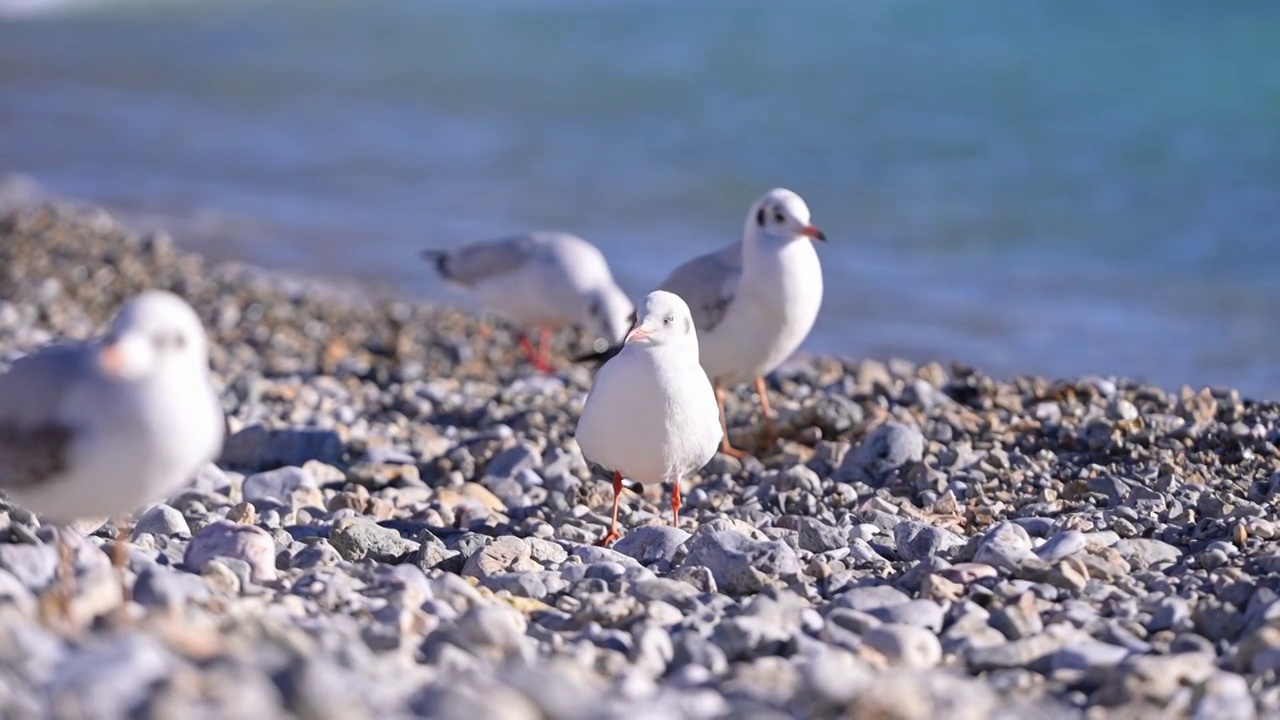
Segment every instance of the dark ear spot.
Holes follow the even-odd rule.
[[[763,206],[758,209],[756,217],[757,224],[762,227],[765,225],[765,210]]]
[[[693,324],[691,318],[686,317],[684,320],[684,331],[686,335],[692,333],[693,329]]]

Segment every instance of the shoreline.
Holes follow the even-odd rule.
[[[478,346],[475,316],[433,304],[361,295],[334,283],[231,264],[209,265],[160,234],[134,237],[104,211],[57,201],[0,215],[0,359],[60,336],[90,337],[125,298],[146,286],[170,289],[192,301],[210,333],[213,366],[233,432],[217,468],[203,471],[189,490],[137,514],[131,537],[131,627],[89,622],[120,604],[102,546],[117,529],[94,527],[77,558],[77,611],[87,627],[79,639],[64,639],[37,622],[38,593],[52,581],[51,547],[19,541],[42,532],[27,512],[2,512],[10,540],[0,546],[0,633],[24,651],[0,670],[19,717],[82,707],[110,717],[132,712],[460,717],[669,717],[886,715],[905,718],[1078,717],[1083,711],[1252,717],[1280,712],[1279,600],[1271,575],[1280,564],[1274,477],[1280,477],[1280,405],[1244,400],[1231,388],[1173,391],[1105,378],[996,380],[962,366],[804,357],[788,363],[772,378],[784,439],[778,451],[741,463],[719,455],[686,486],[683,528],[665,527],[664,501],[624,494],[621,541],[610,550],[589,546],[606,524],[610,488],[587,469],[570,436],[592,371],[560,362],[553,377],[530,374],[504,327]],[[730,407],[734,429],[747,427],[743,395]],[[558,358],[576,337],[555,335]]]

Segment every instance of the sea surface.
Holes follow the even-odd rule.
[[[1271,1],[1136,0],[861,0],[857,2],[473,0],[394,1],[0,0],[0,173],[24,173],[52,192],[95,200],[142,226],[168,226],[179,242],[216,257],[373,282],[414,296],[471,304],[440,284],[416,257],[419,250],[539,227],[575,231],[602,247],[625,288],[638,297],[683,259],[738,238],[750,202],[774,185],[802,193],[831,242],[821,247],[827,291],[823,314],[805,349],[861,357],[961,360],[1000,374],[1123,375],[1169,386],[1231,384],[1259,397],[1280,398],[1280,6]]]

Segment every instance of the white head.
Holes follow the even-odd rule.
[[[768,238],[786,242],[800,239],[826,241],[826,235],[811,223],[811,213],[806,203],[798,194],[783,188],[775,188],[758,199],[751,207],[746,219],[745,237]]]
[[[206,333],[198,316],[189,304],[174,294],[162,291],[146,291],[127,302],[117,314],[106,337],[102,341],[98,357],[99,365],[105,373],[123,380],[134,381],[170,372],[206,371],[208,362]]]
[[[684,300],[674,293],[659,290],[651,293],[646,297],[641,320],[628,334],[625,340],[625,344],[647,347],[679,347],[697,353],[697,337],[690,311]]]
[[[610,282],[588,295],[586,326],[595,336],[595,350],[601,351],[621,341],[636,319],[636,309],[632,302],[616,284]]]

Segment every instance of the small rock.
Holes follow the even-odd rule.
[[[252,571],[252,579],[258,583],[276,579],[275,545],[270,534],[258,527],[240,525],[224,520],[219,520],[203,528],[193,536],[186,549],[183,562],[187,569],[200,574],[211,560],[221,557],[236,559],[248,563]]]
[[[399,562],[418,547],[417,543],[404,538],[396,530],[382,527],[367,517],[349,517],[340,520],[334,524],[329,536],[330,543],[346,560],[354,562],[367,558],[382,562]]]
[[[226,439],[219,463],[243,470],[263,470],[285,466],[299,466],[311,459],[335,466],[342,462],[345,451],[342,441],[334,431],[308,428],[285,428],[269,429],[260,424],[254,424],[246,427]]]
[[[919,627],[907,625],[887,624],[869,629],[863,636],[864,643],[882,654],[892,665],[916,669],[925,669],[935,667],[942,659],[942,651],[940,643],[934,633]]]
[[[191,532],[185,517],[177,509],[165,504],[160,504],[150,509],[137,520],[131,532],[131,538],[135,539],[144,534],[167,537],[178,535],[189,536]]]
[[[967,543],[964,538],[950,531],[917,521],[904,521],[893,527],[893,533],[898,553],[902,559],[911,562],[938,555],[943,555],[952,548],[961,547]]]
[[[536,572],[542,570],[541,566],[532,560],[530,547],[523,539],[512,536],[501,536],[470,556],[466,562],[462,572],[463,575],[485,578],[501,573],[513,573]]]
[[[682,545],[692,536],[685,531],[666,525],[649,525],[631,531],[615,543],[613,549],[646,565],[660,561],[672,564]]]
[[[1170,544],[1160,540],[1147,538],[1130,538],[1120,540],[1114,544],[1113,548],[1126,560],[1136,567],[1147,568],[1154,566],[1178,561],[1182,555],[1182,551]]]
[[[871,431],[855,449],[848,454],[835,474],[836,482],[847,482],[851,480],[875,480],[885,473],[901,468],[910,463],[918,462],[923,458],[924,446],[924,437],[918,428],[895,422],[888,422]]]
[[[294,491],[304,487],[315,488],[317,484],[314,478],[300,467],[289,466],[250,475],[243,481],[242,494],[245,501],[252,502],[269,501],[284,505],[289,504]]]
[[[817,553],[848,547],[849,539],[847,532],[810,517],[804,517],[799,520],[799,533],[798,538],[800,547],[805,550]]]
[[[756,541],[734,531],[703,532],[701,527],[687,542],[689,552],[684,562],[684,566],[704,566],[710,570],[719,589],[730,594],[749,594],[758,592],[775,581],[798,575],[801,571],[800,563],[793,550],[784,543],[776,541]]]
[[[1049,563],[1055,563],[1069,556],[1084,551],[1088,545],[1087,539],[1083,533],[1073,530],[1066,530],[1055,535],[1035,550],[1035,554],[1042,560]]]

